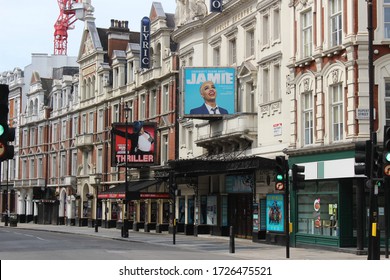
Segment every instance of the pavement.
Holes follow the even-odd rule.
[[[229,237],[215,236],[208,234],[199,234],[198,236],[186,235],[179,233],[175,235],[175,244],[173,244],[173,235],[166,232],[161,233],[137,231],[129,230],[129,237],[125,238],[121,236],[121,230],[114,228],[103,228],[99,227],[97,233],[93,227],[83,227],[60,225],[46,225],[30,223],[18,223],[16,229],[22,229],[35,230],[56,232],[85,235],[124,241],[141,242],[163,246],[174,246],[196,250],[215,252],[221,254],[232,254],[239,259],[262,260],[285,260],[289,259],[294,260],[367,260],[367,255],[360,255],[356,254],[356,249],[342,249],[334,248],[330,249],[326,248],[302,248],[290,247],[289,252],[289,258],[286,258],[286,247],[262,242],[255,242],[246,239],[234,238],[234,248],[230,244],[231,241]],[[382,255],[380,260],[389,260]],[[0,223],[0,227],[4,229],[4,223]]]

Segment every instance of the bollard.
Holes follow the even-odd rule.
[[[126,223],[126,221],[125,221],[121,228],[121,237],[126,238],[128,238],[129,237],[128,226]]]
[[[234,235],[234,231],[233,226],[230,226],[230,236],[229,249],[229,253],[235,253],[235,248]]]
[[[5,220],[4,218],[5,222],[5,226],[8,226],[8,214],[5,214]]]

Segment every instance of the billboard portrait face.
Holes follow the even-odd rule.
[[[209,117],[214,115],[219,116],[225,114],[235,114],[235,93],[236,83],[235,68],[224,68],[220,67],[208,68],[188,67],[190,68],[184,68],[183,78],[184,96],[184,115],[203,116]]]
[[[126,133],[126,125],[121,123],[113,124],[112,137],[113,144],[112,147],[112,165],[122,164],[126,162],[126,148],[127,150],[127,164],[130,166],[135,166],[150,165],[155,163],[155,147],[156,123],[146,123],[139,121],[127,124],[127,136]],[[127,146],[126,143],[126,136],[127,138]]]

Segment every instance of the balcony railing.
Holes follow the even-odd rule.
[[[242,114],[231,117],[230,116],[220,121],[212,122],[205,124],[198,125],[197,138],[196,142],[200,144],[204,141],[217,140],[220,138],[225,138],[230,136],[235,137],[233,136],[239,137],[243,135],[253,135],[257,133],[257,114]]]
[[[91,133],[83,133],[85,134],[77,135],[76,138],[76,144],[78,148],[87,148],[93,146],[93,134]]]
[[[64,186],[75,186],[76,184],[76,177],[74,176],[64,176],[66,177],[61,177],[60,180],[60,184]]]
[[[41,187],[45,186],[45,179],[41,178],[36,178],[32,179],[25,179],[15,180],[15,186],[16,188],[21,187]]]

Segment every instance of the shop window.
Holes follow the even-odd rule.
[[[135,201],[130,201],[128,205],[129,209],[128,218],[130,221],[135,221],[136,212],[136,208],[134,202]]]
[[[145,202],[143,200],[140,204],[140,217],[139,221],[141,222],[145,222],[145,218],[146,212]]]
[[[152,223],[156,223],[157,221],[157,202],[152,202],[151,205],[151,218],[150,222]]]
[[[179,217],[178,222],[181,223],[185,223],[185,200],[184,198],[180,198],[179,201]]]
[[[169,219],[170,215],[169,207],[170,207],[168,202],[164,202],[163,205],[163,223],[169,223]]]
[[[188,214],[188,219],[187,223],[190,224],[194,224],[194,199],[190,198],[192,199],[188,199],[187,208],[188,206],[187,210]]]
[[[88,216],[88,203],[87,201],[83,201],[83,218],[87,218]]]
[[[213,195],[211,195],[207,197],[207,224],[210,225],[217,225],[217,196]],[[227,204],[228,203],[224,204],[227,205]],[[227,217],[227,214],[226,215]],[[227,218],[226,219],[227,221]]]
[[[111,203],[111,220],[117,220],[119,216],[119,213],[120,209],[118,205],[118,203],[114,202],[116,203]]]
[[[320,182],[306,182],[304,188],[299,190],[297,193],[298,217],[297,216],[298,225],[297,227],[298,233],[315,235],[330,236],[338,236],[339,223],[338,222],[338,181],[322,181]]]
[[[200,224],[207,224],[207,197],[206,195],[202,195],[200,198],[200,208],[201,206],[200,214],[201,212],[200,220]]]

